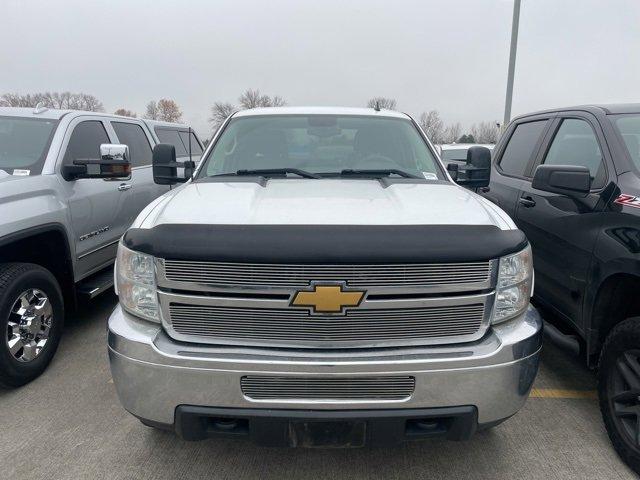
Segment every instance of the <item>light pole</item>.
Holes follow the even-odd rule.
[[[506,95],[503,128],[509,123],[511,115],[511,111],[513,91],[513,87],[515,68],[517,46],[519,22],[521,0],[514,0],[513,18],[512,23],[511,39],[509,63]]]

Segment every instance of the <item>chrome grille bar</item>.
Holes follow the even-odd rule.
[[[321,378],[249,375],[241,378],[241,388],[244,395],[252,400],[313,400],[317,401],[348,400],[380,400],[399,401],[409,399],[415,390],[415,378],[408,376],[386,376],[359,378],[345,378],[339,377]]]
[[[493,261],[478,262],[430,264],[348,265],[301,265],[279,264],[247,264],[216,262],[205,262],[161,259],[158,265],[159,275],[159,285],[171,288],[190,290],[205,290],[213,287],[268,290],[279,289],[302,288],[309,286],[311,282],[343,280],[349,287],[362,287],[377,289],[401,288],[408,289],[435,289],[443,291],[459,291],[482,290],[490,287]]]
[[[281,346],[285,345],[305,348],[341,348],[349,346],[397,345],[407,343],[427,343],[431,340],[466,341],[482,333],[485,319],[485,303],[410,308],[348,310],[344,316],[330,316],[310,315],[306,310],[269,308],[248,308],[208,305],[198,305],[171,303],[168,308],[171,321],[171,328],[176,334],[194,338],[222,340],[266,345]]]

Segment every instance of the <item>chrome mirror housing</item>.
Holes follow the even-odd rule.
[[[121,144],[100,144],[100,157],[101,161],[106,162],[116,161],[125,162],[129,162],[130,159],[129,148],[127,145]]]

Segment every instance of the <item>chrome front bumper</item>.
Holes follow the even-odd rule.
[[[346,410],[421,409],[441,407],[474,406],[477,410],[477,420],[480,425],[498,422],[515,414],[525,403],[537,371],[542,338],[542,322],[537,311],[532,306],[522,316],[490,328],[481,340],[464,344],[388,349],[325,351],[309,351],[202,345],[179,343],[169,338],[159,325],[140,320],[124,312],[118,305],[109,319],[109,353],[112,375],[120,400],[127,411],[151,424],[174,425],[177,406],[186,406],[246,409],[276,409],[326,411]],[[247,375],[270,375],[304,377],[332,376],[352,377],[395,375],[409,375],[415,378],[415,390],[409,398],[401,400],[263,400],[253,400],[242,394],[241,378]]]

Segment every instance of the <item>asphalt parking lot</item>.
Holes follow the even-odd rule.
[[[528,403],[519,414],[491,431],[480,433],[468,442],[431,441],[412,443],[390,449],[320,450],[260,448],[241,440],[211,440],[195,443],[185,442],[170,434],[145,427],[121,408],[111,379],[106,354],[106,320],[117,299],[112,293],[107,293],[69,318],[59,351],[48,370],[41,378],[18,390],[0,392],[0,413],[2,420],[2,440],[0,444],[0,477],[10,479],[82,479],[87,478],[148,479],[227,478],[231,479],[276,478],[342,478],[393,479],[422,478],[534,479],[567,478],[596,479],[631,479],[636,477],[617,457],[611,446],[601,421],[595,393],[595,376],[575,358],[551,345],[545,346],[540,372]]]

